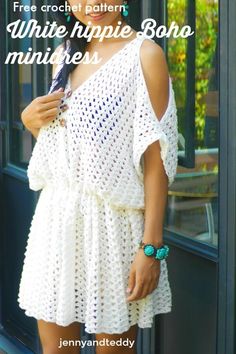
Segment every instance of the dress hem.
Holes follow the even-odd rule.
[[[125,332],[129,330],[131,326],[137,324],[140,329],[151,328],[152,328],[153,324],[154,317],[159,314],[163,314],[170,313],[172,310],[172,306],[167,306],[161,310],[154,311],[151,323],[141,323],[137,320],[133,321],[127,326],[122,329],[117,330],[113,331],[108,328],[104,326],[99,327],[94,330],[86,328],[86,324],[83,319],[76,318],[69,320],[71,321],[64,322],[52,320],[49,320],[43,316],[39,315],[37,315],[33,312],[29,310],[24,307],[19,305],[19,307],[26,313],[24,314],[30,317],[34,317],[37,320],[42,320],[59,325],[65,327],[75,322],[78,322],[85,325],[85,332],[89,334],[97,334],[101,333],[114,334],[120,334]]]

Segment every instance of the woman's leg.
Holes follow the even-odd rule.
[[[43,321],[45,320],[37,320],[38,330],[41,343],[43,351],[42,354],[79,354],[80,352],[79,342],[75,343],[75,345],[71,345],[65,346],[66,342],[62,343],[63,341],[76,340],[80,340],[80,322],[75,322],[67,326],[60,326],[54,323]]]
[[[137,325],[133,325],[135,326],[131,326],[129,330],[125,332],[118,334],[109,334],[103,333],[95,334],[96,338],[98,341],[103,339],[107,340],[109,345],[105,346],[101,345],[96,346],[96,354],[136,354],[136,346],[137,332],[138,328]],[[112,342],[110,341],[118,341],[113,343],[114,346],[111,346]]]

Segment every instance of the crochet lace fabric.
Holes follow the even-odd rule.
[[[142,70],[140,59],[140,47],[146,38],[142,36],[132,40],[110,58],[82,84],[72,92],[69,78],[58,116],[54,120],[41,128],[27,170],[30,189],[36,191],[41,190],[32,221],[29,232],[20,284],[18,301],[21,308],[25,310],[26,315],[65,326],[75,321],[85,323],[85,330],[89,333],[122,333],[135,323],[142,328],[151,327],[154,315],[171,311],[171,294],[166,260],[161,260],[161,272],[158,285],[152,293],[137,301],[126,302],[126,292],[131,264],[138,249],[138,244],[143,238],[144,218],[143,154],[147,147],[156,140],[160,141],[162,159],[169,182],[169,186],[173,182],[177,165],[177,120],[175,100],[171,80],[169,79],[169,100],[167,109],[160,122],[157,118],[151,104]],[[62,66],[58,65],[55,77]],[[68,110],[62,109],[66,102]]]

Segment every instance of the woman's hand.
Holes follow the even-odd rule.
[[[144,254],[143,249],[139,249],[131,266],[129,280],[128,284],[128,288],[132,294],[127,297],[127,301],[132,301],[141,299],[145,297],[153,291],[157,286],[159,281],[160,271],[160,261],[153,258],[154,257],[149,257]]]
[[[64,95],[63,89],[59,89],[59,90],[47,95],[37,97],[22,111],[21,115],[21,119],[25,127],[30,131],[34,131],[36,129],[40,129],[44,125],[45,125],[56,117],[58,113],[58,108],[62,98]]]

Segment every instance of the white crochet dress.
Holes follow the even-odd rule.
[[[154,314],[171,312],[172,300],[171,291],[168,279],[167,260],[161,260],[161,272],[158,285],[152,293],[137,301],[126,302],[126,292],[131,264],[138,249],[138,244],[143,238],[144,218],[143,152],[153,141],[160,140],[162,157],[170,185],[175,177],[177,162],[177,121],[175,100],[171,80],[170,85],[168,107],[162,119],[158,121],[151,104],[142,70],[140,58],[140,46],[146,37],[142,36],[134,39],[117,52],[82,84],[75,91],[71,92],[69,79],[65,89],[66,94],[58,116],[40,130],[28,167],[29,187],[35,191],[41,190],[30,228],[21,278],[18,299],[19,305],[28,316],[66,326],[75,321],[85,324],[85,330],[89,333],[122,333],[136,323],[141,328],[152,327]],[[66,110],[62,109],[65,103],[70,107]]]

